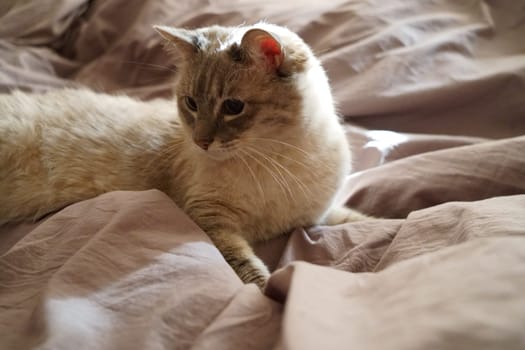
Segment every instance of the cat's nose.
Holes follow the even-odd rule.
[[[204,138],[202,139],[194,139],[194,142],[200,147],[204,150],[208,150],[209,146],[213,143],[213,138]]]

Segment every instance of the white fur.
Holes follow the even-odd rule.
[[[293,77],[302,100],[299,122],[265,134],[261,128],[249,128],[230,151],[213,144],[208,153],[196,146],[192,139],[190,128],[180,121],[175,102],[161,100],[143,102],[126,97],[98,94],[85,90],[63,90],[40,95],[33,95],[17,92],[11,95],[0,95],[0,198],[0,223],[38,217],[69,204],[113,190],[144,190],[154,187],[165,191],[209,234],[221,251],[234,250],[240,257],[251,261],[251,268],[265,278],[268,273],[260,261],[254,256],[246,242],[271,238],[299,226],[313,225],[322,221],[337,222],[349,217],[346,212],[336,209],[337,214],[330,219],[337,191],[345,177],[350,172],[351,156],[345,134],[336,114],[327,78],[319,62],[300,38],[285,28],[263,23],[254,26],[276,34],[283,46],[303,51],[306,58],[303,70],[295,73]],[[245,32],[253,27],[235,28],[235,33]],[[177,35],[177,31],[169,31],[169,35]],[[190,35],[184,30],[184,40]]]

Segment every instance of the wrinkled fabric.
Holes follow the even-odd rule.
[[[171,82],[175,70],[172,61],[162,48],[161,39],[152,29],[153,23],[193,28],[215,24],[236,25],[264,20],[289,27],[303,37],[321,59],[330,78],[340,111],[348,120],[371,129],[478,136],[500,138],[524,134],[525,58],[525,3],[521,0],[437,0],[396,0],[392,1],[362,0],[264,2],[247,0],[233,2],[219,1],[97,0],[53,1],[29,0],[16,2],[11,0],[0,8],[0,92],[16,87],[31,90],[41,90],[69,85],[86,85],[99,91],[122,92],[143,98],[164,97],[171,95]]]
[[[265,19],[299,32],[323,61],[339,105],[353,153],[353,168],[337,200],[376,218],[371,220],[334,226],[299,227],[279,237],[254,247],[273,272],[264,293],[252,285],[243,285],[204,232],[161,191],[113,192],[70,206],[36,223],[11,224],[0,227],[0,349],[404,349],[524,349],[525,343],[525,180],[525,2],[509,0],[422,0],[299,2],[217,1],[11,0],[0,3],[0,92],[16,89],[38,91],[67,86],[87,86],[100,91],[125,93],[145,99],[170,96],[175,69],[151,26],[155,24],[196,27],[214,24],[233,25]]]
[[[453,349],[460,343],[463,349],[521,349],[525,343],[523,332],[525,299],[523,295],[525,262],[525,169],[522,158],[500,148],[524,152],[523,137],[508,140],[477,142],[470,145],[427,152],[379,165],[355,175],[360,177],[369,172],[366,198],[391,203],[390,198],[397,198],[393,206],[379,206],[385,217],[408,208],[412,210],[406,218],[372,220],[333,226],[298,228],[286,236],[259,245],[256,252],[275,270],[263,295],[253,284],[244,286],[207,237],[168,197],[156,190],[141,192],[114,192],[70,206],[39,223],[0,227],[0,348],[16,348],[66,349],[82,340],[81,348],[118,348],[275,349],[341,348],[349,345],[378,349],[436,348]],[[383,173],[392,174],[434,157],[440,160],[431,162],[414,174],[409,190],[401,197],[402,187],[385,187]],[[459,179],[470,178],[469,186],[460,186],[439,171],[445,163]],[[497,174],[488,183],[480,169],[489,174]],[[435,205],[451,195],[457,200]],[[431,186],[451,181],[451,187]],[[509,193],[509,178],[514,182]],[[349,201],[356,197],[350,192]]]

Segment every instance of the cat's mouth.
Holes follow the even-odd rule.
[[[238,145],[236,142],[232,142],[222,143],[217,141],[213,141],[206,149],[199,147],[200,151],[204,153],[209,157],[214,160],[220,161],[230,159],[234,157],[238,154]]]

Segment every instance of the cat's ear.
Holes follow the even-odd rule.
[[[275,72],[279,70],[284,61],[284,54],[282,45],[276,37],[267,31],[260,29],[251,29],[246,32],[242,38],[240,47],[243,51],[248,53],[251,58],[259,64],[263,64],[268,71]]]
[[[166,47],[168,51],[173,52],[182,56],[187,59],[193,55],[198,52],[199,48],[198,43],[198,38],[194,31],[189,30],[176,28],[167,26],[156,25],[152,27],[161,35],[161,37],[167,41]]]

